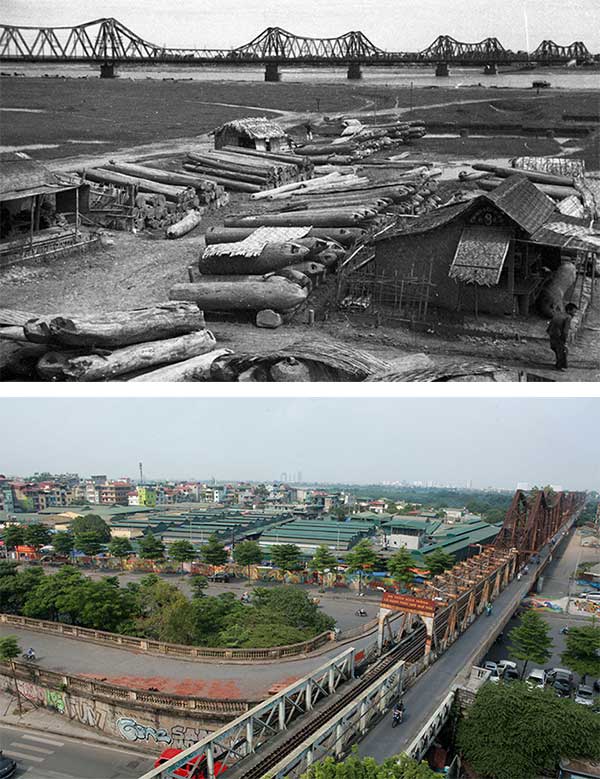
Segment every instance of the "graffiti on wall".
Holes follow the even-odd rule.
[[[18,680],[17,683],[19,693],[27,700],[31,702],[35,705],[43,705],[45,702],[44,693],[44,689],[32,683],[26,681]]]
[[[120,735],[126,740],[135,742],[139,741],[143,741],[147,742],[153,740],[157,743],[171,744],[173,740],[170,734],[163,728],[155,728],[151,726],[142,725],[132,718],[126,717],[122,717],[117,720],[117,728]]]
[[[172,746],[182,749],[189,747],[206,737],[210,731],[204,729],[175,725],[171,729]]]
[[[79,698],[72,698],[69,705],[69,717],[78,721],[82,724],[100,729],[104,729],[106,715],[106,711],[98,707],[92,702]]]
[[[61,714],[65,714],[65,702],[64,697],[62,693],[57,691],[47,689],[45,692],[45,705],[49,708],[54,710]]]

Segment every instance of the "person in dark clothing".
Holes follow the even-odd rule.
[[[567,370],[567,360],[568,350],[567,343],[570,326],[573,314],[577,311],[577,306],[573,303],[568,303],[565,308],[565,312],[556,312],[550,321],[547,330],[550,340],[550,347],[554,351],[556,359],[556,370]]]

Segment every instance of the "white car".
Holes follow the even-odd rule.
[[[581,684],[577,689],[574,700],[576,703],[587,706],[593,706],[594,698],[593,687]]]
[[[546,682],[546,673],[544,669],[535,668],[529,673],[526,680],[526,684],[531,688],[537,688],[544,689]]]
[[[486,661],[483,666],[485,670],[489,670],[490,674],[489,681],[497,683],[500,678],[500,673],[497,664],[493,661]]]
[[[517,665],[514,661],[506,660],[501,660],[498,664],[498,668],[499,672],[503,673],[507,668],[514,670],[518,670]]]

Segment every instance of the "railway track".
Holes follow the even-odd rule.
[[[424,655],[426,632],[425,627],[422,625],[401,641],[399,645],[388,653],[365,673],[342,695],[336,695],[320,710],[308,718],[306,724],[265,754],[259,763],[245,770],[241,770],[241,765],[239,772],[234,768],[234,777],[242,777],[246,779],[260,779],[306,739],[315,733],[335,715],[353,701],[375,681],[399,661],[414,662]]]

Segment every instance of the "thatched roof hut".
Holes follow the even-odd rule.
[[[287,135],[280,125],[266,117],[252,117],[250,118],[234,120],[226,123],[214,131],[216,150],[225,146],[235,146],[266,151],[278,151],[287,147]]]

